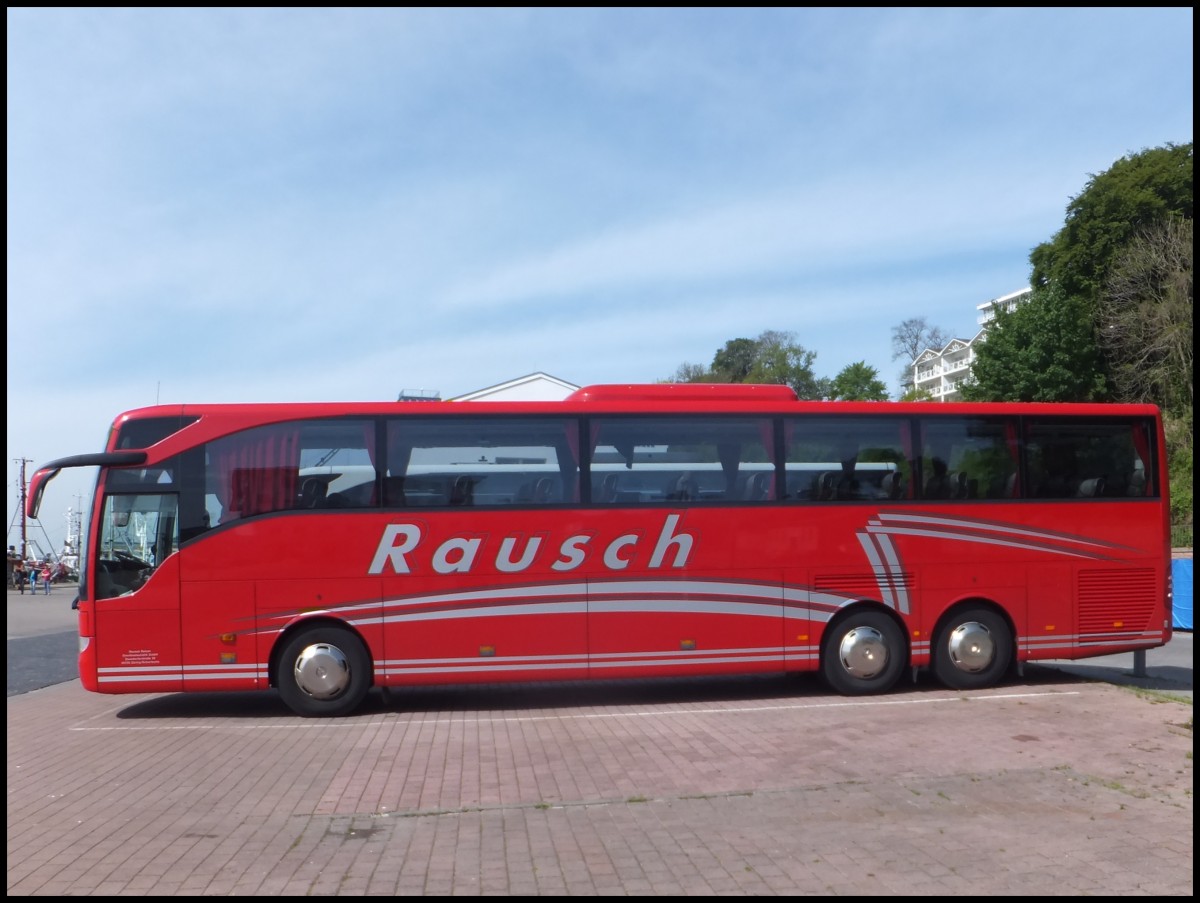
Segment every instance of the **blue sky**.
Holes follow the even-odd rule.
[[[900,363],[891,359],[891,327],[917,315],[955,335],[974,335],[976,305],[1028,284],[1030,250],[1062,227],[1068,201],[1125,154],[1192,139],[1193,15],[1191,8],[1132,9],[173,10],[7,9],[8,85],[8,520],[17,524],[18,464],[100,450],[108,424],[120,411],[157,402],[393,400],[400,391],[435,390],[448,398],[540,370],[572,383],[656,381],[686,363],[707,364],[728,339],[791,331],[826,377],[859,360],[876,368],[895,393]],[[53,485],[31,538],[56,548],[93,472],[64,473]]]

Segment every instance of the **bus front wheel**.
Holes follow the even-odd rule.
[[[278,689],[283,700],[295,713],[306,717],[347,715],[362,703],[369,688],[370,664],[366,648],[357,635],[346,628],[334,626],[319,626],[302,630],[288,640],[281,653],[278,668]]]
[[[906,659],[904,637],[896,622],[886,614],[878,611],[864,610],[840,619],[828,628],[822,645],[821,674],[824,681],[831,689],[844,695],[861,695],[887,692],[894,685],[902,672]]]
[[[951,689],[968,690],[990,687],[999,681],[1006,673],[1012,660],[1012,634],[1004,618],[992,610],[980,607],[964,609],[947,620],[938,633],[933,652],[934,672],[939,681]]]

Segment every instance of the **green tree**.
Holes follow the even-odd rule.
[[[730,340],[715,354],[711,367],[706,369],[694,364],[682,364],[667,382],[704,382],[782,384],[790,386],[801,399],[821,399],[829,395],[830,380],[816,377],[812,368],[817,354],[807,350],[796,341],[794,332],[765,331],[755,339],[739,338]]]
[[[729,340],[714,356],[710,371],[719,377],[718,382],[741,383],[750,381],[748,378],[760,354],[759,341],[745,338]]]
[[[1181,145],[1170,144],[1123,157],[1105,172],[1091,177],[1083,191],[1068,203],[1064,227],[1050,240],[1035,247],[1031,253],[1032,284],[1035,288],[1055,285],[1069,296],[1078,296],[1093,305],[1107,278],[1111,264],[1137,233],[1173,217],[1190,220],[1193,216],[1192,142]]]
[[[918,387],[909,385],[897,400],[903,402],[918,401],[934,401],[935,399],[931,392],[923,387]]]
[[[1191,544],[1192,464],[1192,382],[1191,327],[1192,296],[1191,259],[1193,205],[1192,142],[1150,149],[1119,159],[1108,171],[1091,177],[1084,190],[1069,203],[1063,229],[1031,252],[1032,284],[1036,289],[1052,288],[1091,320],[1091,344],[1117,401],[1151,400],[1163,408],[1171,475],[1172,523],[1181,526],[1174,542]],[[1002,385],[999,374],[981,374],[980,387]],[[1085,389],[1094,373],[1081,369],[1079,381]],[[1079,329],[1072,334],[1081,343],[1090,339]],[[1023,371],[1024,365],[1014,360],[1014,370]],[[1027,388],[1035,381],[1028,379],[1018,384]]]
[[[1135,238],[1115,262],[1100,300],[1101,343],[1108,355],[1117,391],[1122,400],[1154,402],[1162,407],[1169,466],[1172,544],[1179,547],[1193,546],[1194,455],[1193,402],[1194,345],[1193,338],[1193,221],[1174,219],[1155,226]]]
[[[1164,430],[1168,455],[1169,481],[1172,536],[1172,546],[1180,548],[1190,548],[1194,546],[1193,520],[1194,516],[1194,425],[1191,408],[1183,415],[1163,414]]]
[[[863,361],[848,364],[831,381],[828,396],[833,399],[865,401],[887,401],[887,385],[878,378],[878,371]]]
[[[1152,402],[1177,415],[1185,415],[1193,407],[1194,342],[1193,337],[1193,225],[1191,220],[1171,219],[1155,225],[1136,236],[1114,262],[1097,307],[1100,342],[1108,360],[1117,395],[1121,400]]]
[[[1000,310],[977,349],[969,380],[961,387],[962,398],[972,401],[1014,401],[1075,402],[1108,400],[1109,394],[1103,363],[1094,335],[1091,318],[1082,300],[1053,288],[1035,289],[1029,300],[1010,312]]]
[[[818,379],[812,370],[817,354],[806,349],[797,342],[794,333],[782,331],[765,331],[756,339],[757,347],[755,359],[744,381],[749,383],[782,384],[790,386],[800,399],[820,399],[827,396],[829,384],[828,379]]]

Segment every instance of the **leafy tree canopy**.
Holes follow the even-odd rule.
[[[749,381],[748,377],[755,367],[760,352],[759,341],[745,338],[729,340],[714,356],[711,368],[712,372],[719,377],[717,382],[742,383]]]
[[[963,399],[971,401],[1019,401],[1064,402],[1104,401],[1110,398],[1102,360],[1093,332],[1092,321],[1082,300],[1054,288],[1035,289],[1030,299],[1011,312],[999,310],[983,341],[978,346],[970,378],[961,388]]]
[[[1173,217],[1191,220],[1193,216],[1192,142],[1181,145],[1170,144],[1121,158],[1106,172],[1091,177],[1083,191],[1068,204],[1065,225],[1051,240],[1035,247],[1031,253],[1032,285],[1036,288],[1054,284],[1067,293],[1094,303],[1107,277],[1111,264],[1130,239],[1140,231]]]
[[[867,401],[887,401],[887,385],[878,378],[878,371],[862,361],[846,365],[830,383],[829,397],[833,399]]]
[[[829,395],[830,380],[816,377],[812,369],[817,355],[797,343],[794,333],[767,330],[754,339],[739,338],[728,341],[723,348],[717,351],[709,369],[690,363],[682,364],[667,382],[693,382],[781,384],[791,386],[800,399],[821,399]]]
[[[930,391],[922,387],[918,387],[914,385],[909,385],[897,400],[902,402],[919,401],[934,401],[936,400]]]

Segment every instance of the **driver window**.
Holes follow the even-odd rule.
[[[176,551],[179,542],[177,509],[178,499],[175,493],[123,493],[106,496],[102,518],[100,549],[95,563],[97,599],[109,598],[135,592],[145,584],[159,564]]]

